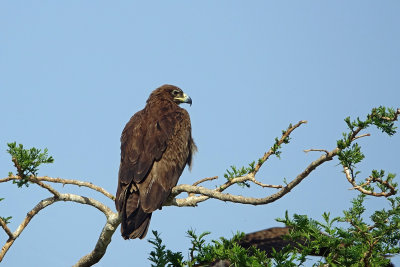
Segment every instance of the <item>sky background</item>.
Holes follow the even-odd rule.
[[[184,105],[191,116],[193,135],[199,149],[195,156],[192,172],[184,171],[179,183],[190,184],[202,178],[218,175],[220,180],[203,184],[211,189],[224,182],[223,174],[230,165],[243,166],[260,157],[289,124],[304,120],[309,122],[292,133],[292,142],[283,148],[281,160],[273,157],[263,166],[257,177],[263,183],[280,184],[285,178],[289,181],[320,155],[316,152],[305,154],[303,149],[318,148],[333,150],[346,126],[343,120],[347,116],[363,118],[375,106],[400,107],[400,2],[393,1],[112,1],[0,1],[0,168],[3,178],[13,169],[6,143],[15,141],[29,147],[48,148],[56,162],[40,169],[39,175],[90,181],[115,194],[120,156],[120,135],[129,118],[144,106],[150,91],[165,83],[177,85],[193,98],[193,106]],[[166,207],[154,213],[147,238],[152,237],[151,230],[158,230],[169,249],[183,251],[185,257],[190,244],[185,232],[192,228],[198,232],[211,231],[210,240],[221,236],[230,237],[237,231],[250,232],[281,225],[274,218],[283,217],[286,210],[320,219],[323,211],[330,211],[333,216],[340,216],[357,194],[350,189],[336,158],[320,167],[282,199],[265,206],[249,206],[210,200],[191,208]],[[56,203],[39,213],[16,241],[3,260],[2,266],[71,266],[93,249],[105,221],[104,215],[91,207],[73,203]],[[360,164],[361,177],[367,177],[372,169],[381,169],[400,174],[398,154],[400,135],[389,137],[374,129],[368,129],[373,136],[358,140],[367,158]],[[6,199],[0,203],[0,216],[13,216],[9,227],[14,231],[29,210],[41,200],[50,196],[47,191],[35,185],[20,189],[11,184],[0,184],[0,196]],[[149,266],[148,256],[152,246],[145,240],[123,241],[117,229],[103,259],[96,266]],[[96,198],[115,210],[114,203],[100,194],[70,186],[57,187],[61,192],[74,193]],[[250,189],[232,188],[229,193],[261,197],[277,192],[272,189],[258,189],[253,185]],[[385,201],[373,199],[367,206],[372,210],[383,208]],[[7,235],[0,231],[0,244],[4,245]],[[400,257],[393,260],[400,267]]]

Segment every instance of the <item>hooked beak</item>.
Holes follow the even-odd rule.
[[[176,98],[177,101],[178,99],[181,103],[185,103],[190,104],[191,107],[192,103],[192,100],[189,96],[184,93],[182,98]]]

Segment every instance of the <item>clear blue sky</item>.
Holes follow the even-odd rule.
[[[284,147],[281,161],[273,157],[263,168],[258,177],[265,183],[280,183],[285,178],[290,180],[318,157],[318,153],[303,154],[302,149],[315,148],[333,149],[345,128],[344,117],[363,116],[376,106],[400,107],[400,3],[396,1],[145,1],[1,1],[0,6],[0,98],[1,102],[0,167],[3,178],[14,168],[6,151],[6,143],[16,141],[30,147],[47,147],[56,163],[42,168],[38,174],[91,181],[115,194],[119,161],[119,138],[124,125],[135,112],[143,108],[149,92],[166,82],[181,87],[193,100],[193,106],[185,106],[191,115],[193,134],[199,148],[192,172],[185,171],[179,182],[190,184],[201,178],[223,174],[230,165],[241,166],[259,158],[273,143],[274,138],[291,123],[306,119],[310,122],[293,133],[291,144]],[[190,244],[184,232],[192,227],[199,232],[212,231],[211,238],[230,237],[236,230],[250,232],[281,225],[273,220],[286,212],[306,214],[318,219],[325,210],[336,216],[349,206],[349,200],[358,195],[349,186],[336,159],[320,167],[283,199],[269,205],[253,207],[211,200],[192,208],[165,207],[153,215],[150,230],[159,230],[169,248],[184,251]],[[36,216],[7,254],[3,266],[70,266],[82,256],[92,250],[105,220],[103,215],[93,208],[71,203],[57,203]],[[371,128],[372,136],[359,141],[367,157],[360,167],[366,177],[372,169],[383,169],[400,174],[398,155],[400,135],[390,138]],[[28,211],[40,200],[50,196],[46,191],[34,185],[18,190],[15,185],[0,184],[0,197],[7,198],[0,203],[0,216],[13,216],[10,228],[14,230]],[[105,256],[97,266],[150,266],[147,258],[151,248],[146,240],[123,241],[118,229]],[[74,192],[99,199],[115,210],[113,202],[89,191],[66,186],[59,191]],[[262,196],[273,191],[252,189],[232,189],[229,193]],[[371,202],[370,208],[380,208],[382,202]],[[5,233],[0,233],[1,246],[5,241]],[[400,266],[400,260],[397,256],[394,261]],[[218,183],[209,183],[211,189]]]

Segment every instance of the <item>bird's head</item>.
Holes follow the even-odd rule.
[[[162,97],[171,100],[177,104],[186,103],[192,105],[192,99],[187,95],[178,87],[171,85],[165,84],[167,85],[163,85],[155,90],[154,90],[150,96],[149,100],[154,97]]]

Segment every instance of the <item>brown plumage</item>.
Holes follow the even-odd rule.
[[[193,154],[197,149],[191,135],[191,124],[188,112],[177,105],[181,103],[192,103],[191,99],[177,87],[172,85],[163,85],[152,92],[144,109],[134,114],[126,125],[121,136],[121,159],[118,185],[115,203],[122,220],[121,225],[121,233],[124,239],[145,238],[153,211],[160,209],[170,194],[172,189],[177,183],[180,176],[186,165],[191,166]]]

